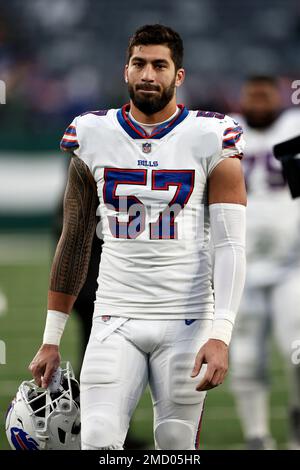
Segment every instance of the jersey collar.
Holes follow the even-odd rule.
[[[154,128],[151,134],[147,134],[144,129],[131,120],[127,113],[128,113],[130,106],[129,102],[117,111],[117,118],[120,124],[129,136],[135,139],[159,139],[163,137],[176,127],[180,123],[186,118],[189,113],[187,109],[184,105],[180,104],[178,106],[180,110],[178,114],[170,121],[166,123],[160,125]]]

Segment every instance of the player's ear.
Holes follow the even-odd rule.
[[[177,87],[181,86],[184,81],[185,77],[185,70],[182,68],[181,68],[177,70],[176,75],[175,86]]]
[[[126,64],[124,70],[124,77],[125,83],[128,83],[128,64]]]

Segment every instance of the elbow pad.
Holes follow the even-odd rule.
[[[218,203],[209,205],[211,237],[214,253],[214,268],[213,277],[215,304],[215,311],[212,332],[210,338],[219,339],[229,345],[236,316],[242,295],[245,281],[246,269],[245,243],[246,233],[246,207],[240,204],[224,203]]]

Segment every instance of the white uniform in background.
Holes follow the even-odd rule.
[[[246,439],[264,438],[269,435],[267,392],[268,378],[269,344],[268,340],[272,329],[280,349],[284,355],[288,365],[292,365],[293,342],[300,339],[300,261],[299,217],[300,213],[299,200],[292,200],[288,187],[282,176],[281,164],[273,155],[272,148],[276,144],[300,134],[300,112],[296,110],[287,110],[282,113],[275,122],[266,129],[258,130],[249,127],[242,116],[236,116],[245,132],[246,145],[243,163],[248,195],[247,216],[247,270],[246,283],[239,314],[231,345],[231,365],[232,383]],[[295,384],[292,387],[290,407],[300,409],[299,385]]]
[[[82,440],[84,449],[110,446],[113,440],[116,448],[122,448],[132,414],[148,382],[151,390],[154,409],[154,429],[156,448],[169,449],[194,449],[197,444],[205,392],[196,392],[195,385],[200,379],[190,377],[197,352],[209,337],[212,325],[214,306],[209,240],[209,217],[207,197],[207,179],[218,163],[229,157],[240,157],[243,149],[242,129],[230,117],[215,113],[191,111],[179,106],[175,116],[153,129],[150,135],[128,115],[128,107],[122,109],[87,113],[76,118],[66,132],[62,141],[62,149],[73,152],[87,164],[96,182],[100,203],[101,229],[104,240],[95,305],[94,322],[81,374]],[[200,377],[206,371],[202,367]]]

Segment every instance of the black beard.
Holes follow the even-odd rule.
[[[262,116],[256,116],[255,114],[249,113],[244,115],[248,126],[254,129],[262,130],[267,128],[271,126],[276,120],[281,112],[275,111],[273,112],[269,112]]]
[[[133,86],[128,82],[128,89],[129,95],[134,105],[142,112],[146,115],[151,115],[156,113],[160,111],[170,102],[174,95],[175,87],[175,77],[170,86],[164,89],[163,90],[160,96],[154,96],[138,95]],[[145,89],[147,89],[147,85],[145,85]]]

